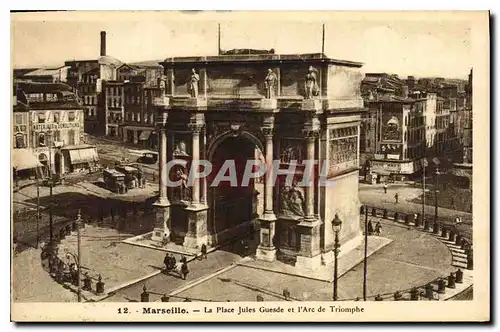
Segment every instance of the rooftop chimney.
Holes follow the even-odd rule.
[[[100,56],[106,56],[106,33],[105,31],[101,31],[100,34]]]

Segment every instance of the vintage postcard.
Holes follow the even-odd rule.
[[[11,319],[16,322],[85,321],[217,322],[456,321],[490,321],[489,114],[489,12],[89,12],[11,13],[12,111],[11,126],[12,212]]]

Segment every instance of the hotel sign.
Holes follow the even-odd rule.
[[[33,130],[36,131],[56,130],[61,129],[77,128],[81,126],[79,122],[69,122],[67,123],[55,123],[35,124],[33,126]]]

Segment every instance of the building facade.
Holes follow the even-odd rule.
[[[79,99],[67,84],[43,83],[18,83],[15,87],[17,103],[14,108],[13,129],[13,168],[29,177],[34,177],[33,169],[40,167],[43,176],[48,176],[49,170],[54,174],[61,175],[87,169],[95,164],[98,160],[96,149],[83,143],[84,123],[84,113]]]

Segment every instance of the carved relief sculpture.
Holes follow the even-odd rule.
[[[282,143],[283,148],[282,148],[280,161],[281,163],[285,163],[287,164],[292,162],[293,161],[299,163],[301,163],[303,159],[303,152],[301,148],[301,146],[295,146],[291,143],[286,141]]]
[[[198,86],[200,79],[199,75],[196,72],[194,68],[193,67],[192,72],[190,79],[188,83],[188,91],[190,94],[192,98],[198,98]]]
[[[188,177],[186,169],[179,165],[174,168],[173,173],[173,177],[174,177],[173,181],[181,181],[181,185],[173,188],[173,193],[174,199],[184,201],[190,201],[191,197],[191,190],[188,184]]]
[[[176,144],[173,154],[175,155],[173,156],[188,156],[188,154],[186,148],[186,144],[184,141],[180,141],[180,142]]]
[[[275,73],[270,69],[268,69],[267,75],[266,75],[264,83],[266,91],[266,98],[269,99],[274,98],[277,81],[277,77]]]
[[[311,99],[318,95],[318,91],[319,89],[317,84],[317,80],[314,68],[310,65],[308,73],[305,78],[305,99]]]
[[[295,182],[291,187],[286,185],[282,186],[280,194],[280,211],[284,216],[295,217],[304,217],[304,197],[301,191],[297,188]]]

